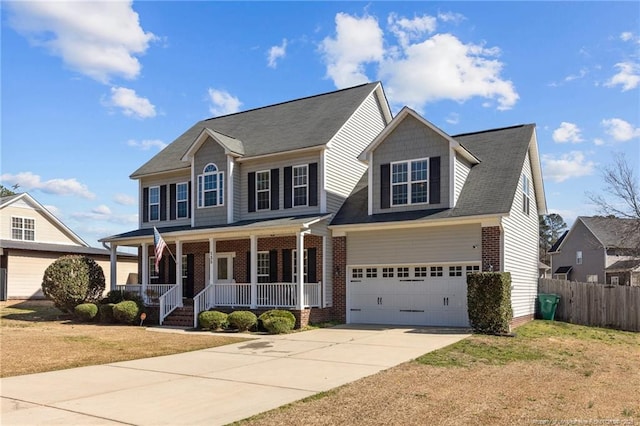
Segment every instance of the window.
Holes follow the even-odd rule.
[[[576,263],[577,265],[581,265],[583,260],[583,255],[582,251],[576,251]]]
[[[468,275],[472,273],[477,273],[481,270],[480,269],[479,265],[469,265],[467,266],[466,267],[466,274]]]
[[[188,275],[188,264],[187,255],[182,255],[182,269],[181,274],[183,281],[187,279]]]
[[[303,258],[304,271],[303,282],[307,283],[308,275],[308,250],[304,248],[304,260]],[[292,250],[293,278],[293,282],[297,282],[297,250]]]
[[[270,170],[264,171],[256,172],[255,176],[256,182],[256,202],[257,210],[266,210],[270,209]]]
[[[522,181],[523,203],[523,212],[528,215],[529,215],[530,207],[530,182],[528,177],[524,174],[522,176]]]
[[[385,267],[384,269],[383,267],[382,274],[383,278],[393,278],[394,276],[394,268]]]
[[[363,278],[363,269],[361,268],[353,268],[352,271],[352,278],[354,279]]]
[[[462,275],[462,266],[450,266],[449,269],[449,276],[452,277],[461,277]]]
[[[160,217],[160,186],[149,187],[149,221],[158,221]]]
[[[392,163],[391,178],[391,199],[392,205],[404,205],[428,203],[428,159],[420,159],[404,162]]]
[[[433,277],[442,277],[443,275],[443,268],[442,266],[432,267],[434,266],[430,267],[430,276]]]
[[[369,278],[377,278],[377,268],[366,268],[366,277]]]
[[[415,267],[414,272],[414,276],[417,277],[427,277],[427,267]]]
[[[619,285],[619,276],[611,276],[611,285]]]
[[[148,273],[149,279],[157,279],[159,278],[159,274],[155,269],[155,263],[156,257],[151,255],[148,259]]]
[[[588,283],[597,283],[598,281],[598,275],[596,274],[592,274],[594,275],[587,275],[587,277],[586,278]]]
[[[405,278],[409,277],[409,268],[407,267],[398,267],[397,270],[397,277],[400,278]]]
[[[224,172],[218,170],[217,166],[211,162],[203,169],[203,173],[198,176],[198,208],[217,206],[222,206],[224,203]]]
[[[308,198],[308,168],[307,164],[302,166],[296,166],[292,168],[293,180],[293,206],[306,206]]]
[[[188,183],[180,183],[176,185],[176,211],[178,219],[183,218],[188,218]]]
[[[258,283],[268,283],[270,276],[270,256],[268,250],[263,252],[258,252],[257,257],[257,273]]]
[[[17,240],[31,241],[35,241],[35,219],[16,217],[12,217],[12,239]]]

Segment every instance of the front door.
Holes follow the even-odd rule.
[[[217,278],[216,283],[233,283],[233,253],[216,253],[217,265]],[[209,282],[210,271],[209,268],[205,268],[205,283],[208,284]],[[209,253],[205,253],[205,264],[208,265],[209,263],[210,257]]]

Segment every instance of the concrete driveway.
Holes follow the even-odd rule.
[[[415,358],[425,353],[451,344],[469,336],[466,330],[430,328],[371,326],[339,326],[285,335],[261,337],[250,341],[187,353],[0,379],[0,393],[2,400],[0,424],[5,425],[107,425],[111,424],[162,425],[227,424],[356,380]]]

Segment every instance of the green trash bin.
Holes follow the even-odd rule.
[[[554,320],[555,313],[560,296],[556,294],[539,294],[538,297],[540,311],[543,320]]]

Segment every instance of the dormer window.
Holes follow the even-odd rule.
[[[204,168],[202,174],[198,176],[198,207],[200,208],[218,206],[224,205],[224,172],[219,170],[215,164],[209,163]]]
[[[428,165],[429,159],[418,159],[409,161],[392,163],[391,178],[391,200],[393,206],[428,203],[428,190],[429,186],[428,175]]]

